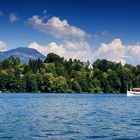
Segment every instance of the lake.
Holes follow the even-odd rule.
[[[103,94],[99,95],[95,94],[32,94],[0,94],[0,139],[5,140],[90,140],[94,139],[103,140],[128,140],[126,139],[133,140],[140,139],[140,97],[127,97],[126,95],[118,94]]]

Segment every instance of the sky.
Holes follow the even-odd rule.
[[[75,59],[80,59],[81,61],[85,61],[89,60],[92,62],[98,59],[106,59],[117,62],[121,62],[123,64],[127,63],[135,65],[140,64],[140,7],[140,0],[0,0],[0,51],[8,50],[19,47],[26,47],[33,48],[37,50],[41,53],[45,55],[51,52],[58,54],[65,57],[67,59],[71,58]]]

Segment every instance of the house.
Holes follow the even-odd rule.
[[[83,63],[84,67],[91,69],[93,69],[93,68],[92,64],[88,61]]]

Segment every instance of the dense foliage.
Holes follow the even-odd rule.
[[[126,64],[127,65],[122,66],[121,63],[115,63],[110,61],[104,60],[97,60],[92,64],[93,68],[88,68],[88,65],[83,63],[78,60],[73,60],[71,59],[67,60],[55,54],[50,53],[44,62],[39,59],[35,60],[31,60],[26,64],[20,64],[20,59],[18,58],[10,57],[4,61],[0,62],[0,91],[5,92],[58,92],[56,93],[65,92],[74,92],[78,93],[85,92],[108,93],[125,93],[127,88],[131,83],[135,87],[140,87],[140,65],[134,66]]]

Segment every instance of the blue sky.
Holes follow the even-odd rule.
[[[97,58],[105,52],[104,47],[100,44],[105,43],[107,46],[108,53],[112,48],[109,46],[115,46],[115,40],[121,47],[125,46],[127,53],[127,56],[125,53],[120,56],[116,56],[115,58],[111,58],[114,54],[111,54],[109,59],[114,61],[117,57],[120,62],[123,58],[124,62],[135,63],[127,59],[133,47],[135,50],[139,50],[139,46],[140,38],[140,1],[138,0],[75,0],[0,0],[0,41],[6,44],[8,50],[14,48],[21,46],[29,47],[27,46],[33,47],[32,43],[36,43],[38,46],[33,48],[42,47],[49,47],[53,44],[50,43],[55,43],[56,47],[60,47],[64,50],[62,46],[66,45],[67,51],[69,47],[76,44],[75,42],[78,41],[85,45],[86,47],[85,49],[88,51],[86,55],[90,52],[89,48],[94,52],[98,52],[94,56],[98,54]],[[85,32],[84,38],[80,36],[80,41],[78,35],[78,40],[74,40],[71,38],[77,38],[76,34],[63,34],[63,38],[60,34],[60,27],[59,30],[50,25],[43,26],[47,23],[51,19],[50,24],[55,23],[55,20],[65,23],[64,20],[69,24],[65,25],[71,27],[65,30],[69,32],[75,27],[77,32],[78,28],[79,30]],[[40,19],[42,23],[38,26],[33,20],[33,16],[37,16],[36,20]],[[80,53],[78,48],[77,51],[77,58],[80,58],[79,55],[81,52],[83,46],[81,44]],[[56,50],[55,47],[53,52],[60,54],[61,50]],[[92,58],[87,59],[95,60],[95,56]],[[103,56],[108,59],[107,54]],[[100,52],[99,48],[101,48],[103,52]],[[62,54],[65,56],[66,50]],[[130,46],[131,46],[131,49],[127,50]],[[118,51],[115,55],[118,55]],[[139,64],[139,61],[135,62]],[[48,49],[45,51],[50,51]],[[44,30],[47,26],[47,29]],[[53,50],[51,47],[51,51]]]

